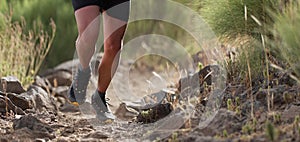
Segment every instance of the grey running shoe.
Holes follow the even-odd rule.
[[[86,94],[87,88],[91,75],[91,70],[92,69],[88,68],[84,70],[82,70],[78,69],[73,79],[72,84],[69,90],[68,94],[68,98],[71,102],[71,103],[75,105],[82,104],[85,102],[86,98]]]
[[[105,95],[101,96],[100,95],[97,90],[96,90],[94,94],[92,96],[91,102],[92,100],[92,105],[94,109],[96,112],[96,118],[100,120],[101,121],[112,121],[116,118],[115,117],[109,108],[108,104],[106,100]]]

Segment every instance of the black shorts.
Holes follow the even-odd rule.
[[[106,11],[108,15],[123,21],[128,21],[130,8],[130,4],[129,0],[72,0],[72,3],[74,10],[75,11],[86,6],[96,5],[99,6],[101,12]]]

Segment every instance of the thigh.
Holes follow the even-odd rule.
[[[103,13],[104,27],[104,40],[107,41],[114,42],[116,44],[121,44],[121,41],[124,35],[127,25],[127,21],[124,21],[114,17],[110,16],[107,12],[108,11],[104,11]]]
[[[76,10],[75,12],[75,16],[78,29],[78,31],[80,35],[86,31],[86,30],[91,31],[95,31],[100,28],[99,27],[100,22],[99,15],[100,15],[99,6],[95,5],[90,5],[92,6],[86,6]],[[88,29],[86,28],[89,27]]]
[[[75,16],[78,29],[79,34],[81,35],[86,29],[89,25],[93,25],[96,26],[95,28],[97,28],[97,26],[95,25],[97,24],[91,24],[97,22],[96,20],[100,13],[99,11],[100,9],[100,4],[99,0],[72,0],[72,4],[75,12]]]
[[[130,0],[105,0],[101,1],[101,9],[102,11],[106,11],[106,14],[117,19],[124,21],[128,21],[129,17],[130,9]]]

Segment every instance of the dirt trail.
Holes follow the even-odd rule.
[[[164,141],[259,141],[265,142],[274,139],[289,141],[300,141],[300,110],[300,87],[286,74],[279,72],[270,72],[274,78],[270,82],[277,82],[277,84],[271,84],[272,87],[267,91],[265,82],[255,81],[255,85],[252,89],[254,99],[252,103],[248,91],[247,84],[231,81],[226,82],[226,88],[222,90],[211,91],[212,78],[209,74],[207,78],[208,71],[213,70],[215,66],[209,66],[188,78],[183,78],[180,82],[190,82],[192,86],[181,84],[181,96],[175,96],[181,101],[185,100],[184,95],[195,96],[187,99],[189,103],[185,104],[178,102],[172,102],[172,112],[168,116],[158,120],[153,123],[137,123],[133,118],[139,117],[146,118],[149,116],[158,114],[162,109],[159,112],[155,107],[137,113],[120,102],[127,99],[134,100],[137,96],[141,98],[147,94],[157,91],[155,86],[166,86],[159,84],[163,81],[158,79],[156,75],[151,72],[154,70],[142,71],[133,71],[128,85],[121,81],[116,81],[114,85],[110,86],[108,92],[109,102],[113,105],[112,110],[117,113],[118,118],[112,123],[107,123],[99,122],[95,117],[94,111],[88,103],[89,101],[80,107],[75,107],[68,103],[65,98],[66,92],[71,79],[66,77],[72,74],[67,70],[58,70],[53,74],[48,75],[44,78],[37,78],[33,86],[25,92],[20,94],[0,92],[0,104],[1,108],[0,123],[0,141],[57,141],[61,142],[74,141],[151,141],[159,140]],[[162,74],[162,78],[168,78],[167,83],[172,85],[178,78],[169,75],[164,76],[165,72],[156,72]],[[95,88],[96,80],[92,79],[89,88],[88,94],[91,94]],[[268,111],[268,101],[267,96],[269,90],[272,96],[271,111]],[[5,109],[5,101],[9,101],[12,107]],[[208,119],[210,115],[214,117],[204,125],[201,122]],[[214,100],[218,102],[216,106],[208,100]],[[195,78],[200,79],[200,82],[195,84]],[[115,92],[116,88],[120,90],[121,95]],[[12,82],[12,85],[21,86],[16,82]],[[255,108],[251,116],[251,107]],[[173,99],[166,95],[168,101]],[[128,94],[128,88],[133,89]],[[163,106],[158,106],[165,109],[167,105]],[[116,78],[121,74],[116,73]],[[212,109],[217,109],[216,114]],[[170,71],[169,74],[174,74],[174,72]],[[188,91],[187,88],[194,88]],[[56,86],[60,84],[63,86]]]

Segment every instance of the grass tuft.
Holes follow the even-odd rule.
[[[51,45],[54,38],[55,32],[56,27],[53,21],[49,24],[52,29],[52,33],[50,35],[44,31],[42,25],[35,24],[34,29],[25,32],[26,28],[26,23],[24,19],[20,22],[12,22],[11,14],[6,14],[0,13],[0,18],[3,23],[0,28],[0,77],[7,76],[11,76],[11,75],[15,76],[20,80],[23,85],[29,85],[33,81],[34,77],[38,72],[40,68],[45,57],[49,51]]]

